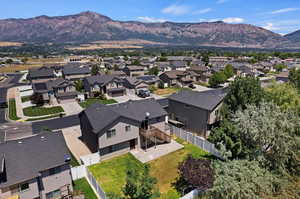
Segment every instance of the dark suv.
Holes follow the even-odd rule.
[[[141,97],[142,98],[150,97],[150,91],[148,90],[140,90],[137,92],[137,96]]]

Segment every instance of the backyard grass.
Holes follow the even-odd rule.
[[[190,90],[192,89],[188,88],[174,87],[170,87],[168,88],[158,89],[154,91],[154,94],[163,96],[167,96],[182,90]]]
[[[151,169],[150,174],[157,179],[158,182],[157,185],[161,194],[160,199],[176,199],[180,197],[180,194],[172,187],[172,183],[174,183],[179,176],[178,171],[178,167],[181,162],[185,160],[189,154],[196,158],[213,158],[210,154],[206,152],[194,145],[188,143],[182,140],[177,138],[176,141],[185,146],[184,148],[169,154],[168,154],[150,162],[149,163]],[[117,194],[121,194],[122,187],[124,186],[126,178],[126,169],[129,165],[132,167],[142,168],[142,163],[135,159],[136,158],[129,153],[124,155],[111,159],[95,165],[90,166],[89,169],[95,177],[100,184],[100,185],[106,193],[113,192]]]
[[[61,106],[49,107],[50,108],[44,107],[38,107],[34,106],[32,107],[28,107],[23,109],[23,112],[25,116],[33,117],[36,116],[42,116],[54,114],[60,113],[64,112],[63,108]]]
[[[86,99],[86,101],[79,103],[82,108],[87,108],[92,104],[98,103],[105,104],[112,104],[117,103],[117,101],[113,99],[102,100],[98,98],[88,98],[90,99]]]
[[[32,96],[25,96],[21,97],[22,104],[23,103],[29,101],[30,101],[30,97]]]
[[[161,193],[161,198],[168,198],[165,196],[170,195],[179,195],[176,190],[172,187],[172,183],[174,183],[179,176],[178,169],[179,164],[184,161],[187,157],[188,155],[192,155],[195,158],[212,158],[212,156],[207,152],[203,150],[192,144],[190,144],[178,138],[177,137],[176,141],[181,144],[184,145],[184,148],[164,156],[150,162],[151,170],[151,175],[155,177],[158,181],[158,186]]]
[[[16,103],[14,99],[10,99],[12,100],[9,100],[9,119],[14,120],[18,120],[21,118],[17,117],[16,108]]]
[[[73,181],[74,185],[73,187],[74,191],[74,195],[84,194],[85,198],[90,199],[97,199],[97,197],[93,190],[90,186],[86,179],[84,178],[83,178]]]
[[[119,195],[121,195],[122,191],[122,187],[124,186],[126,178],[126,174],[128,166],[132,167],[136,167],[136,168],[141,170],[143,166],[143,164],[136,159],[132,154],[128,153],[127,154],[110,159],[111,160],[104,161],[98,164],[93,165],[88,168],[96,179],[100,184],[101,187],[106,193],[113,192]]]

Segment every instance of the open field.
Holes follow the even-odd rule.
[[[21,46],[24,44],[17,42],[8,42],[0,41],[0,47],[4,47],[15,46]]]
[[[134,40],[115,41],[96,41],[91,43],[85,44],[79,45],[81,46],[71,47],[67,47],[67,49],[72,50],[87,50],[106,49],[121,49],[138,49],[143,48],[143,45],[166,45],[166,44],[158,42],[154,42],[145,40],[133,39]]]
[[[0,68],[0,73],[6,73],[20,71],[27,70],[33,68],[37,68],[42,66],[42,64],[25,64],[15,65],[14,64]]]

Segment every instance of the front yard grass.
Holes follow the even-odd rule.
[[[21,97],[22,104],[23,103],[29,101],[30,101],[30,97],[32,96],[25,96]]]
[[[139,170],[142,170],[143,164],[136,159],[132,154],[128,153],[127,154],[110,159],[94,165],[88,167],[89,170],[100,184],[101,187],[106,193],[113,192],[119,195],[123,194],[122,193],[122,188],[125,184],[126,178],[126,174],[128,166],[135,167]]]
[[[98,98],[90,98],[86,99],[84,102],[80,102],[79,105],[83,108],[87,108],[92,104],[98,103],[105,104],[112,104],[117,103],[117,101],[113,99],[110,99],[102,100]]]
[[[74,195],[77,195],[84,194],[85,198],[90,199],[97,199],[97,197],[93,190],[90,186],[90,185],[85,178],[81,178],[81,179],[76,180],[72,183],[74,183],[73,190],[74,188]]]
[[[169,154],[168,154],[150,162],[149,162],[151,170],[150,169],[150,174],[157,179],[157,186],[161,194],[161,199],[167,199],[179,198],[180,194],[172,187],[172,183],[174,183],[179,176],[178,169],[179,164],[186,159],[189,154],[196,158],[214,158],[209,153],[204,151],[196,146],[188,143],[182,140],[177,138],[176,141],[185,146],[184,148]],[[89,167],[89,169],[96,178],[100,185],[106,193],[110,192],[114,192],[118,194],[122,194],[122,188],[125,184],[127,167],[128,165],[137,167],[138,168],[142,168],[142,163],[135,159],[136,158],[129,153],[128,154],[117,157]]]
[[[42,116],[54,114],[60,113],[64,112],[63,108],[61,106],[49,107],[50,108],[44,107],[40,107],[34,106],[32,107],[28,107],[23,109],[24,115],[27,116],[31,117],[38,116]]]
[[[14,99],[10,99],[9,102],[9,119],[12,120],[17,120],[21,119],[17,116],[16,107],[16,103]]]

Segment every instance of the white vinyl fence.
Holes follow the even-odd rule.
[[[105,192],[103,191],[101,187],[98,183],[94,177],[86,167],[87,178],[90,183],[93,187],[96,192],[96,193],[100,199],[109,199],[106,196]]]
[[[174,126],[173,125],[169,125],[170,127],[170,132],[180,138],[190,143],[195,145],[204,150],[210,153],[216,157],[223,160],[224,159],[221,155],[219,151],[214,147],[216,146],[203,138],[185,130]]]
[[[181,199],[193,199],[199,196],[199,191],[195,189],[196,190],[193,190],[187,194],[180,198]]]
[[[82,166],[73,167],[72,166],[71,171],[72,179],[75,180],[80,179],[86,177],[86,166],[84,165],[80,165]]]

